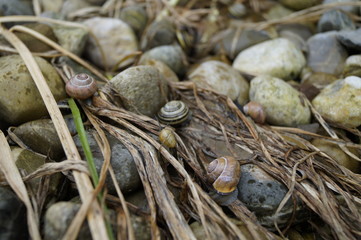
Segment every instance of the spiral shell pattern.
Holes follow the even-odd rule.
[[[176,100],[174,100],[165,104],[158,113],[158,118],[161,123],[175,126],[176,125],[181,125],[188,121],[190,117],[190,112],[188,107],[184,102]]]
[[[209,164],[208,169],[208,177],[212,184],[215,190],[220,194],[224,194],[224,195],[232,193],[236,188],[240,178],[241,172],[240,166],[238,162],[234,158],[230,156],[220,157],[214,160]]]
[[[97,90],[97,84],[95,80],[90,76],[89,75],[84,73],[74,75],[67,83],[66,86],[66,91],[69,96],[74,98],[77,99],[83,100],[88,98],[92,96]]]

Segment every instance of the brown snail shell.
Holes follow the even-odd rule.
[[[260,124],[264,124],[266,120],[266,114],[264,109],[262,105],[256,102],[250,101],[252,102],[247,103],[243,108],[243,111],[252,118],[255,122]]]
[[[208,177],[216,191],[220,194],[225,194],[223,195],[229,194],[236,190],[240,178],[241,172],[239,163],[234,158],[230,156],[220,157],[214,160],[209,164],[207,172],[208,172]]]
[[[178,126],[183,124],[187,122],[190,118],[190,112],[188,106],[183,102],[178,100],[174,100],[165,104],[158,113],[158,118],[161,123],[170,125],[174,126]]]
[[[168,127],[162,129],[159,134],[159,141],[164,145],[169,148],[173,148],[176,147],[177,143],[176,138],[172,129]]]
[[[92,77],[85,73],[81,73],[73,76],[66,84],[66,91],[69,96],[74,98],[77,99],[83,100],[88,98],[92,96],[97,90],[97,84],[95,80]]]

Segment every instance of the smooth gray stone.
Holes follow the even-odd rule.
[[[354,23],[352,19],[346,14],[343,12],[339,10],[332,10],[323,14],[318,23],[318,32],[323,32],[337,30],[335,31],[344,30],[353,30],[356,28]]]
[[[338,41],[344,46],[348,49],[352,51],[356,51],[361,52],[361,37],[360,39],[361,33],[361,28],[358,29],[353,31],[340,31],[337,36]]]
[[[308,56],[307,63],[310,68],[315,72],[322,72],[337,75],[341,74],[343,70],[344,64],[348,55],[346,49],[341,45],[337,39],[338,32],[334,31],[329,32],[316,34],[307,41],[308,49]]]

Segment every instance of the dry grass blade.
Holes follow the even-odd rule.
[[[109,80],[101,74],[98,70],[93,67],[88,63],[76,55],[69,51],[65,49],[56,43],[38,32],[26,27],[17,25],[11,28],[11,31],[18,31],[26,33],[38,39],[43,42],[52,47],[66,56],[70,57],[72,59],[80,64],[86,68],[94,74],[101,79],[106,82]]]
[[[342,6],[361,6],[361,3],[357,2],[335,2],[337,3],[323,4],[318,5],[303,10],[292,13],[287,16],[280,19],[278,19],[266,21],[254,23],[240,23],[239,26],[243,28],[265,29],[271,26],[279,24],[295,23],[299,22],[308,21],[317,21],[320,16],[324,13],[330,10],[335,9]]]
[[[23,178],[24,181],[28,181],[34,178],[38,178],[44,176],[53,174],[58,172],[75,170],[81,172],[85,172],[83,173],[89,174],[89,172],[86,164],[87,163],[74,160],[65,160],[61,162],[49,163],[47,163],[43,165],[33,172]]]
[[[0,131],[0,151],[2,155],[0,159],[0,168],[2,172],[3,172],[5,176],[7,181],[17,195],[24,203],[27,209],[27,220],[29,227],[29,232],[32,239],[36,240],[40,240],[41,238],[38,228],[39,219],[35,215],[29,196],[18,169],[15,164],[15,162],[12,158],[12,154],[10,148],[2,131]]]
[[[81,159],[65,122],[58,108],[55,100],[41,72],[41,71],[34,58],[24,44],[12,33],[1,26],[0,29],[1,34],[16,48],[23,59],[37,87],[54,124],[55,128],[60,139],[67,158],[81,161]],[[107,234],[101,209],[97,202],[93,202],[91,210],[88,215],[89,225],[94,239],[107,239]],[[92,192],[93,188],[89,178],[86,174],[76,171],[72,171],[82,200],[85,201],[92,196]]]

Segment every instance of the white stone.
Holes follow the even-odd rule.
[[[188,76],[189,80],[195,82],[199,87],[207,88],[229,97],[233,100],[236,100],[240,93],[242,96],[240,104],[245,103],[248,99],[249,83],[241,76],[242,75],[230,66],[225,63],[218,61],[208,61],[201,64]]]
[[[354,76],[350,76],[345,78],[345,83],[350,85],[354,88],[356,89],[360,89],[361,87],[361,78]]]
[[[268,75],[286,80],[289,80],[298,76],[304,66],[305,66],[306,62],[305,58],[302,53],[290,40],[282,38],[271,40],[269,40],[253,46],[239,53],[233,63],[233,67],[238,70],[245,73],[256,76],[263,75]]]
[[[98,66],[104,69],[106,68],[111,69],[120,62],[119,61],[128,55],[133,53],[138,50],[138,42],[136,37],[132,29],[124,22],[118,19],[110,18],[106,18],[96,17],[84,21],[84,24],[89,27],[97,39],[96,41],[91,35],[86,45],[86,54],[93,63]],[[125,66],[130,64],[134,61],[134,57],[120,63],[117,69]],[[100,47],[104,54],[105,62],[102,61],[103,58],[101,52]],[[99,46],[98,46],[97,41],[99,42]]]

